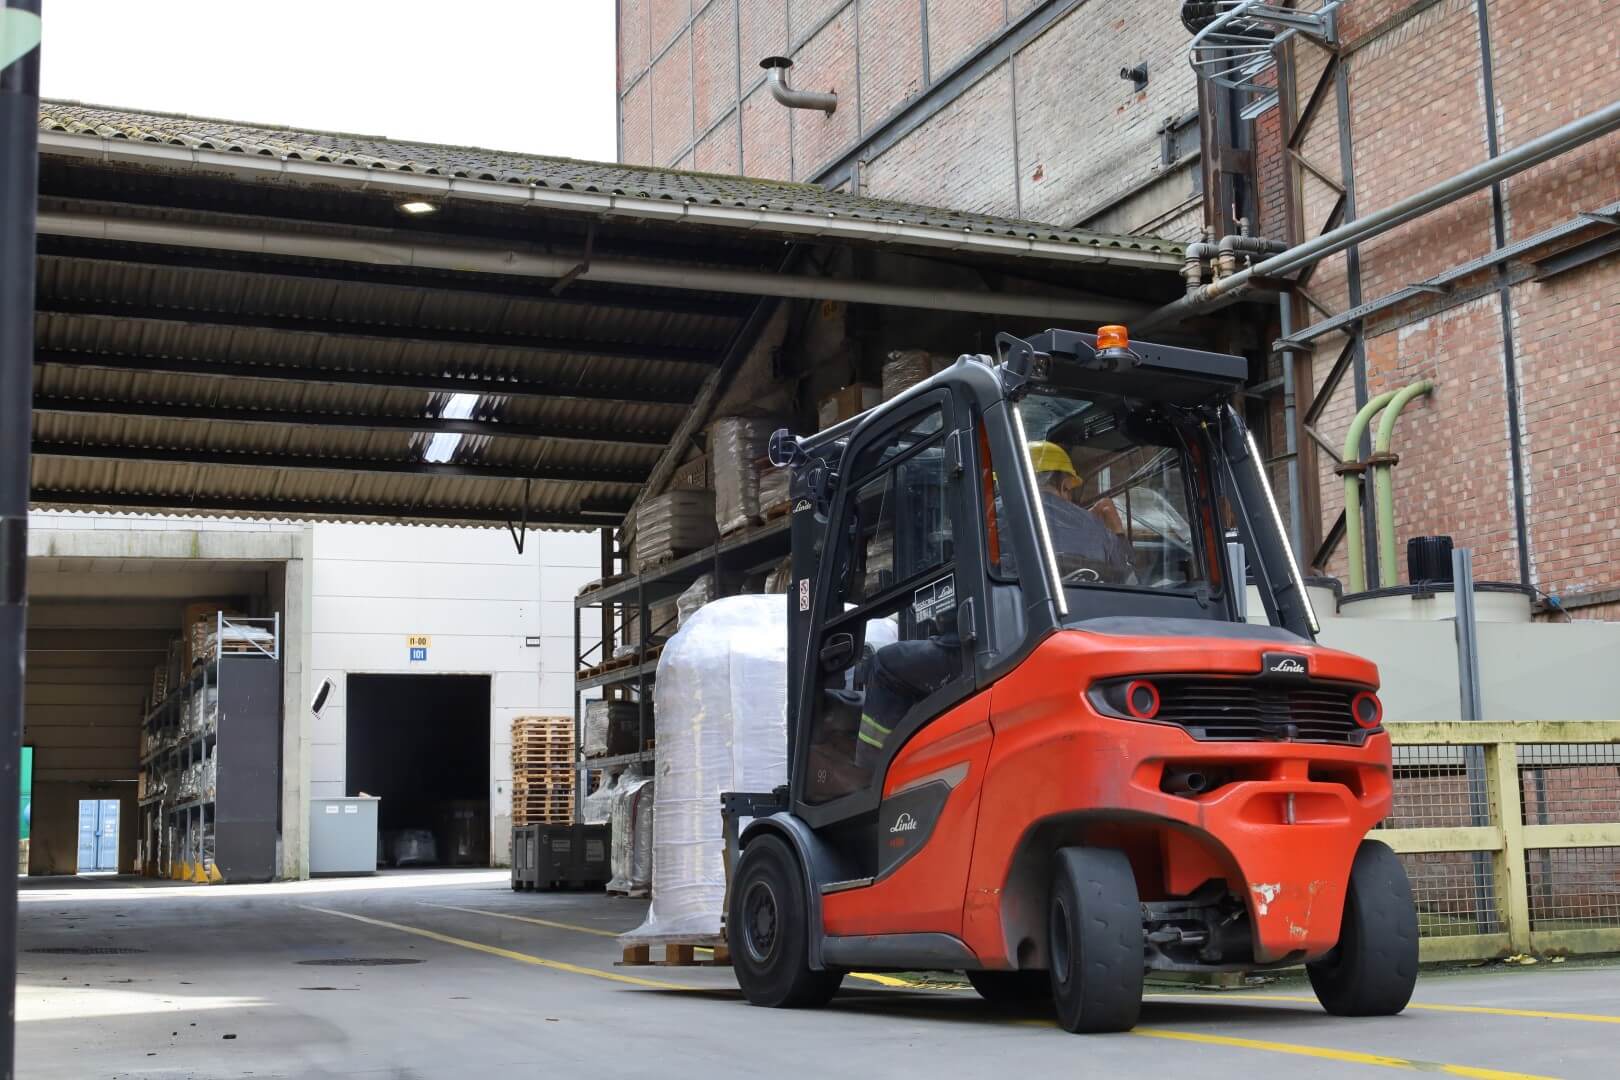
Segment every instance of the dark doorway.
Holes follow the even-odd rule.
[[[489,858],[490,677],[465,675],[348,675],[346,695],[346,794],[379,796],[380,864],[398,866],[488,866]]]

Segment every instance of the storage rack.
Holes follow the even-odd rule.
[[[143,874],[202,882],[267,880],[273,876],[279,801],[281,627],[279,614],[261,618],[215,616],[214,649],[210,655],[193,660],[193,671],[144,715],[140,813]],[[212,759],[215,779],[210,791],[205,775],[197,790],[183,796],[167,780]],[[212,698],[212,718],[205,712]]]
[[[574,602],[574,648],[579,676],[575,680],[574,713],[579,750],[575,820],[583,821],[584,799],[592,772],[601,773],[604,784],[611,773],[622,768],[638,768],[646,775],[655,756],[648,711],[661,645],[650,643],[651,638],[674,628],[652,626],[650,606],[676,597],[705,574],[713,574],[716,597],[735,594],[747,577],[766,572],[790,553],[790,514],[760,525],[735,531],[706,548],[629,576],[613,577],[614,550],[611,530],[602,530],[602,586],[577,595]],[[583,704],[585,692],[598,688],[623,687],[633,692],[638,706],[638,751],[588,760],[584,756]],[[604,669],[604,662],[611,661],[615,640],[633,619],[637,620],[637,652],[618,666]],[[601,632],[587,648],[581,614],[592,607],[601,611]]]

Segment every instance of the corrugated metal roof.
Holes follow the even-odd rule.
[[[1181,255],[1183,245],[1153,237],[1112,235],[1027,220],[964,212],[831,191],[816,185],[671,170],[397,140],[384,137],[301,130],[174,114],[148,113],[63,101],[42,101],[39,124],[43,130],[287,160],[309,161],[387,172],[479,180],[545,189],[630,196],[653,200],[771,210],[810,217],[921,225],[948,231],[1037,239],[1104,252],[1108,249]]]

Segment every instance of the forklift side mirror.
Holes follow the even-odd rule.
[[[768,458],[772,465],[778,467],[797,467],[807,461],[807,456],[798,439],[785,427],[774,431],[770,438],[768,446]]]
[[[1027,342],[1009,333],[998,333],[995,340],[995,347],[1000,363],[999,373],[1004,395],[1013,402],[1024,396],[1031,373],[1037,367],[1037,356],[1046,357],[1039,353]]]

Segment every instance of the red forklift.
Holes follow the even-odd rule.
[[[1317,625],[1253,440],[1231,404],[1248,372],[1242,357],[1129,341],[1122,326],[1095,335],[1054,329],[1025,340],[1000,334],[995,357],[970,356],[882,405],[814,436],[774,435],[772,463],[792,469],[792,585],[789,592],[788,785],[773,792],[722,795],[730,871],[725,933],[746,1000],[774,1008],[824,1005],[849,971],[959,970],[991,1002],[1049,998],[1070,1032],[1125,1031],[1138,1021],[1145,973],[1255,971],[1304,964],[1321,1004],[1335,1015],[1389,1015],[1404,1009],[1417,977],[1418,927],[1407,876],[1391,849],[1365,835],[1391,809],[1391,752],[1372,662],[1314,644]],[[1257,587],[1266,622],[1246,620],[1242,574]]]

